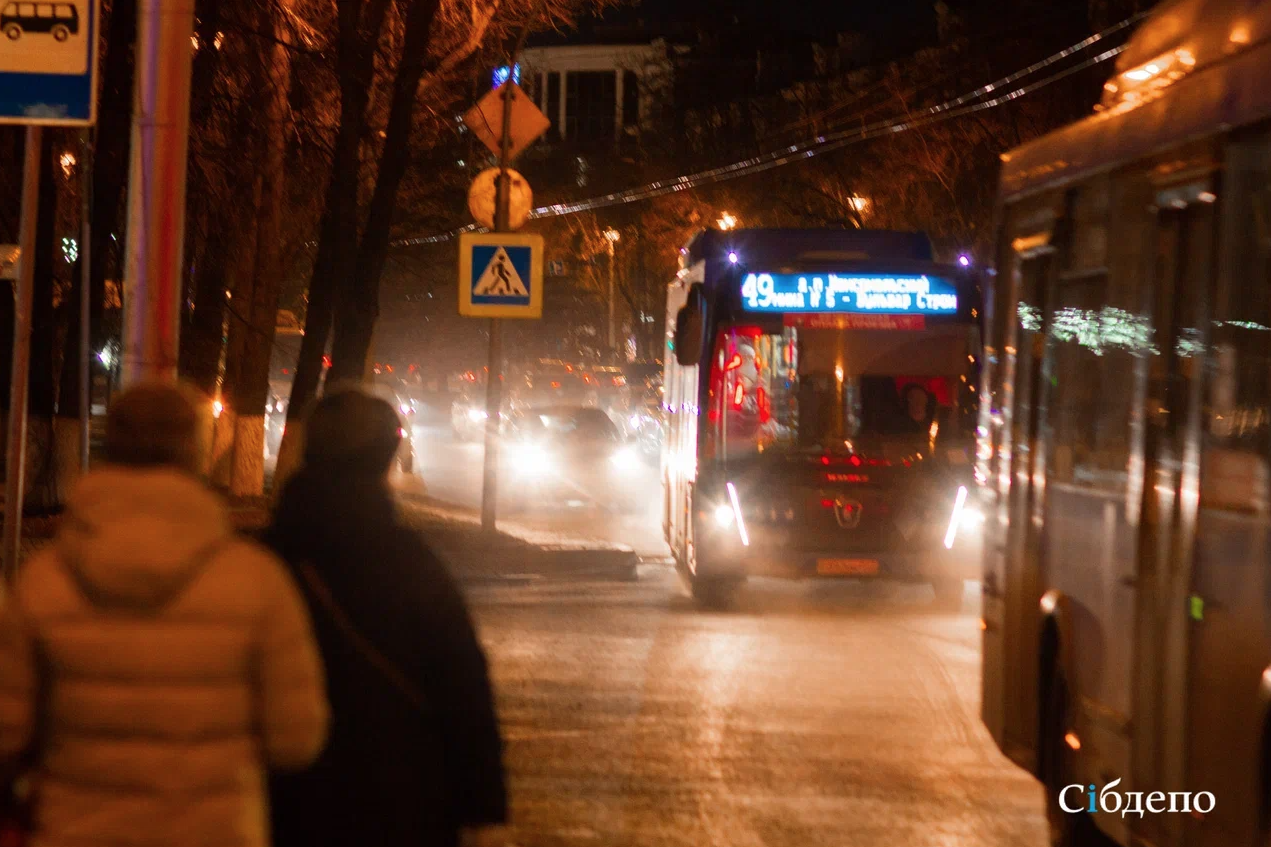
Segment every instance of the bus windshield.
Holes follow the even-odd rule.
[[[972,328],[951,325],[920,331],[814,329],[787,327],[778,335],[752,327],[721,328],[716,341],[706,413],[708,421],[707,454],[720,447],[721,459],[770,452],[851,452],[853,440],[932,439],[943,430],[942,440],[973,433],[976,359]]]

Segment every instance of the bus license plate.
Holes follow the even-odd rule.
[[[867,559],[818,559],[817,564],[817,573],[823,575],[862,576],[877,575],[879,571],[879,560]]]

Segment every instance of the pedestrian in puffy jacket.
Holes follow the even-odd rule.
[[[280,847],[450,847],[461,841],[496,842],[508,815],[501,742],[485,658],[461,594],[446,570],[415,531],[399,522],[387,477],[401,438],[396,410],[384,401],[350,389],[328,393],[308,419],[303,466],[283,489],[266,541],[304,577],[315,573],[337,614],[304,582],[325,665],[333,713],[333,729],[329,745],[312,770],[275,780],[272,796],[276,837]]]
[[[263,548],[234,534],[225,506],[197,477],[203,454],[197,401],[177,385],[136,386],[117,397],[106,420],[107,465],[84,476],[73,490],[56,540],[26,562],[0,611],[0,755],[10,760],[33,749],[33,847],[179,846],[262,847],[270,843],[267,801],[267,768],[301,768],[316,759],[326,736],[328,718],[321,664],[303,600],[281,561]]]

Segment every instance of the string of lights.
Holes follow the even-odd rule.
[[[1140,20],[1147,13],[1138,13],[1108,28],[1009,75],[939,104],[925,108],[902,120],[890,119],[847,130],[819,134],[812,139],[725,165],[591,198],[542,206],[530,211],[530,219],[557,217],[647,200],[757,173],[840,149],[851,144],[908,131],[964,115],[997,107],[1114,57],[1124,50],[1124,46],[1114,47],[1046,77],[987,100],[983,98],[1067,59],[1112,36]],[[480,230],[478,225],[470,224],[460,228],[430,236],[406,238],[393,242],[394,247],[410,247],[447,242],[462,233]]]

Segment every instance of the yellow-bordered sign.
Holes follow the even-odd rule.
[[[459,279],[459,313],[464,316],[532,319],[541,318],[543,294],[543,257],[544,243],[541,235],[501,233],[460,234]]]

